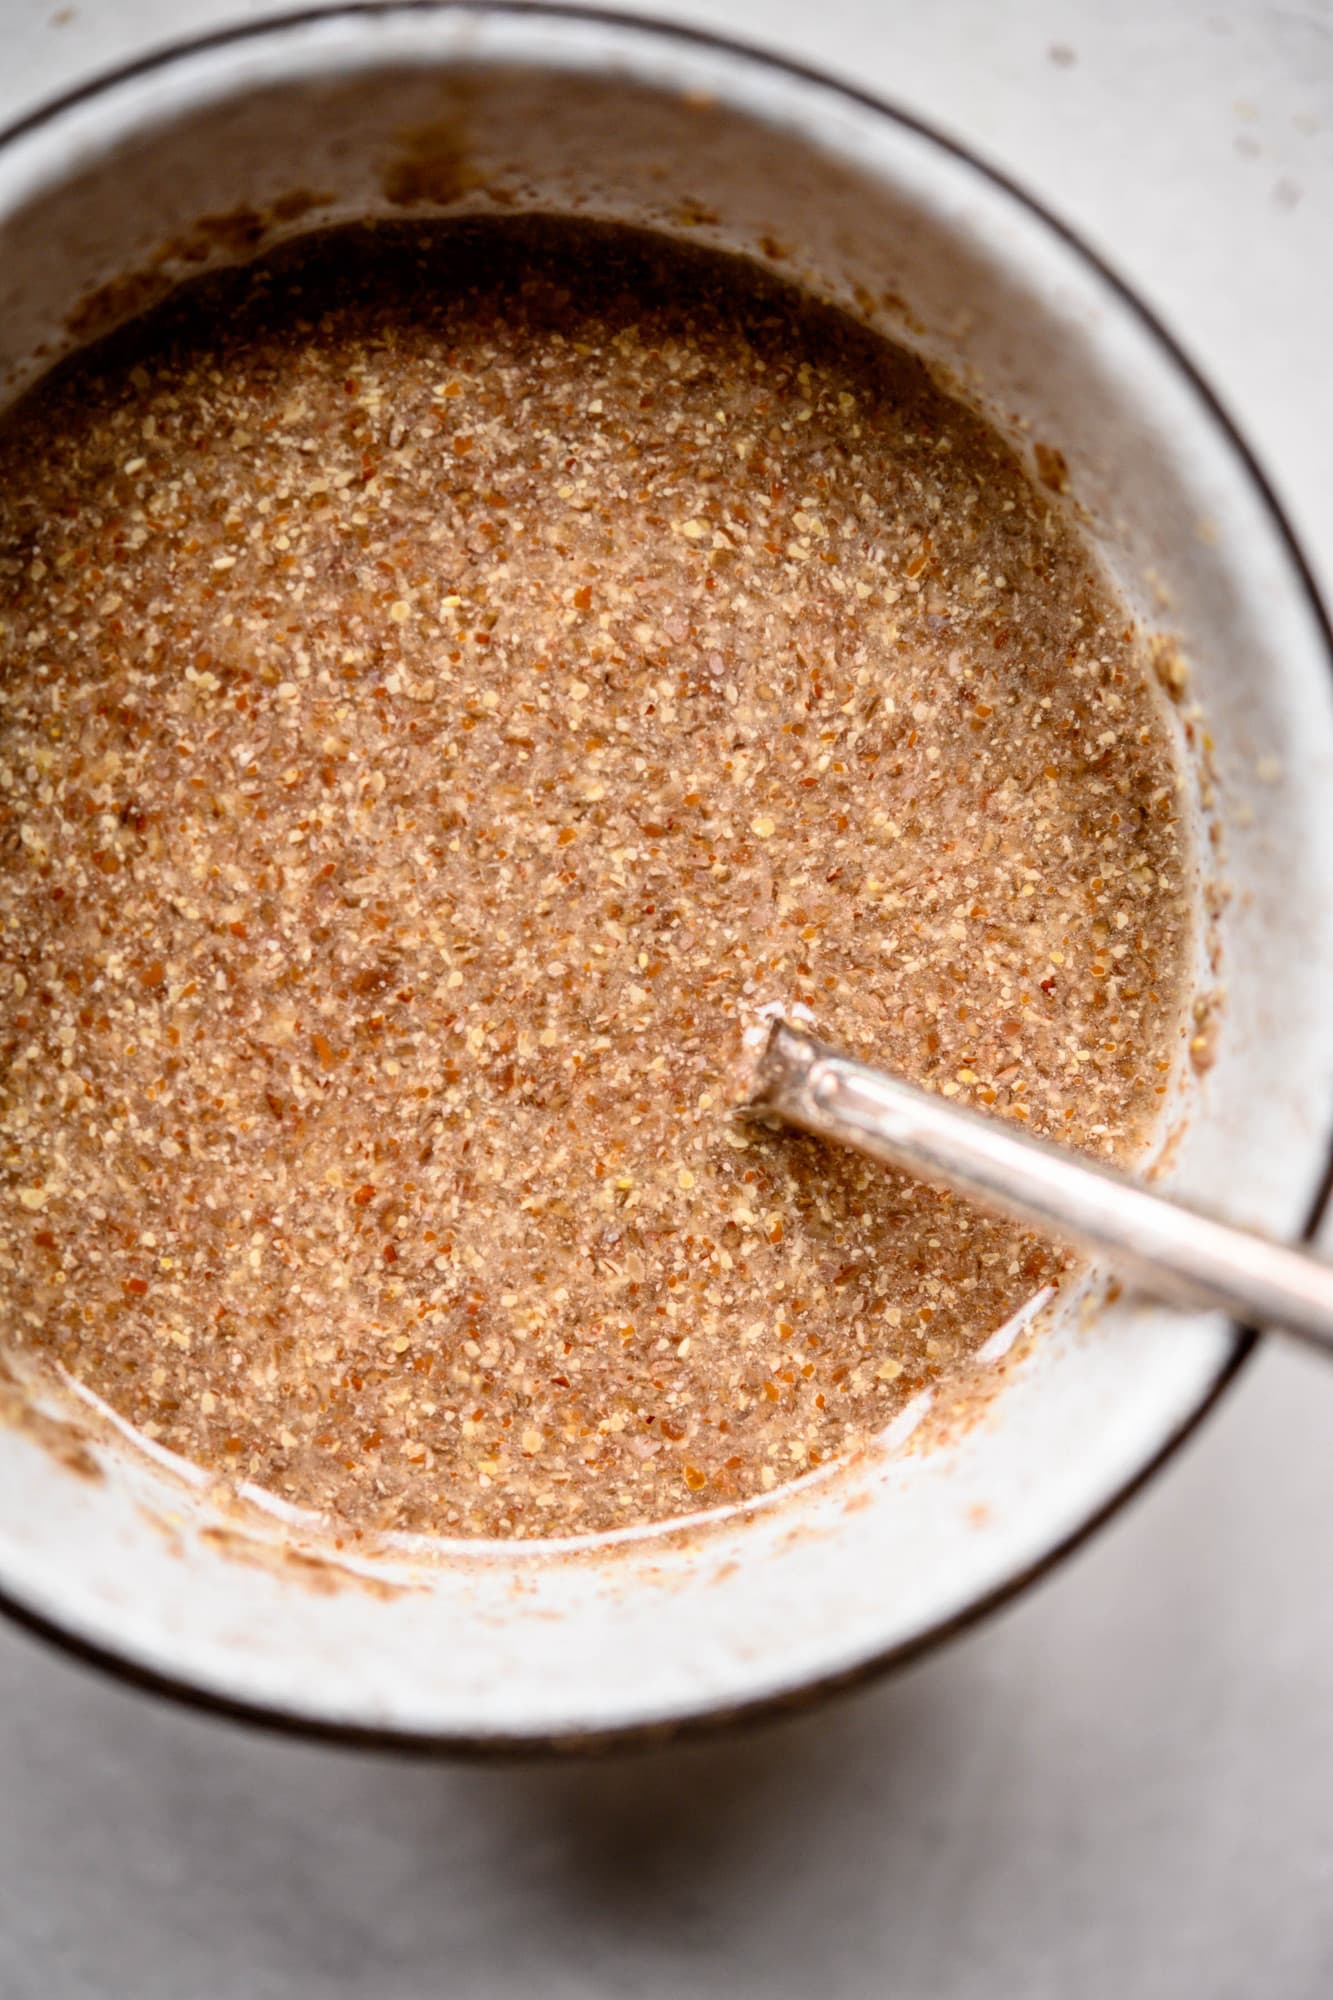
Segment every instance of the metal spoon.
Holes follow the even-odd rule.
[[[1244,1323],[1284,1329],[1333,1354],[1333,1265],[1144,1188],[1124,1175],[848,1058],[786,1021],[776,1020],[754,1064],[746,1110],[839,1142],[926,1179],[942,1182],[1061,1238],[1107,1255],[1119,1271],[1159,1299],[1223,1309]]]

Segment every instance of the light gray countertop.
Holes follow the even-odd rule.
[[[157,1705],[0,1629],[0,2000],[307,2000],[537,1994],[560,2000],[941,1996],[1311,2000],[1333,1993],[1333,1378],[1308,1357],[1265,1347],[1198,1439],[1141,1501],[1042,1588],[932,1661],[823,1713],[748,1737],[599,1767],[488,1769],[419,1765],[286,1743]],[[1333,574],[1333,4],[1179,0],[943,0],[731,0],[674,12],[793,52],[893,97],[969,140],[1078,225],[1160,310],[1224,396],[1274,477],[1327,589]],[[189,30],[268,10],[195,0],[1,0],[0,120],[104,66]]]

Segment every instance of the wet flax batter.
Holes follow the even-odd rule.
[[[898,351],[743,265],[589,227],[481,224],[340,234],[207,281],[50,379],[0,432],[0,1244],[8,1344],[72,1374],[163,1446],[359,1527],[507,1537],[597,1530],[761,1494],[848,1448],[968,1357],[1057,1267],[1023,1231],[813,1141],[743,1129],[727,1111],[725,1078],[742,1024],[764,1000],[803,1001],[846,1048],[1104,1156],[1129,1158],[1150,1127],[1180,1043],[1188,930],[1177,774],[1168,726],[1127,616],[1006,446]]]

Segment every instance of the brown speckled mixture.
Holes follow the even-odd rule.
[[[506,1536],[597,1530],[764,1492],[848,1447],[965,1359],[1056,1267],[1019,1231],[810,1141],[743,1130],[725,1106],[738,1026],[762,1000],[806,1001],[828,1038],[1041,1130],[1123,1158],[1145,1135],[1181,1042],[1187,938],[1177,768],[1137,642],[1043,494],[997,441],[900,355],[744,268],[605,234],[480,226],[348,236],[217,281],[59,375],[0,434],[0,1256],[11,1345],[65,1367],[162,1445],[360,1527]]]

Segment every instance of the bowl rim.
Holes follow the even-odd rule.
[[[962,141],[892,100],[792,56],[734,36],[634,11],[556,0],[326,0],[326,4],[291,9],[169,40],[50,97],[0,129],[0,153],[109,92],[197,57],[342,20],[485,15],[601,27],[719,54],[821,89],[948,154],[1036,220],[1091,272],[1164,354],[1224,440],[1271,522],[1333,675],[1333,626],[1306,556],[1275,488],[1223,401],[1157,312],[1079,232],[1025,185]],[[133,1659],[35,1610],[0,1584],[0,1616],[75,1660],[179,1706],[285,1736],[375,1752],[499,1761],[648,1747],[664,1742],[729,1733],[806,1709],[908,1665],[964,1633],[1053,1572],[1140,1493],[1211,1413],[1258,1346],[1260,1330],[1232,1321],[1229,1347],[1194,1408],[1147,1460],[1055,1543],[962,1608],[853,1665],[792,1689],[664,1724],[633,1724],[566,1736],[499,1736],[413,1731],[323,1719],[222,1693]],[[1333,1197],[1333,1138],[1329,1132],[1322,1174],[1301,1226],[1300,1241],[1312,1240]]]

